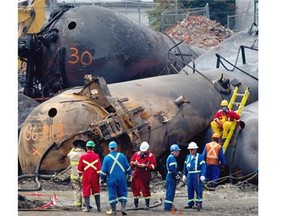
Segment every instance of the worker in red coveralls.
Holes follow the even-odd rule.
[[[211,184],[212,188],[215,188],[218,182],[218,179],[220,175],[220,166],[222,166],[222,167],[226,165],[226,161],[223,153],[222,146],[218,143],[220,139],[220,138],[219,134],[215,133],[212,136],[212,141],[206,144],[202,154],[206,163],[206,168],[207,166],[206,172],[206,176],[205,176],[207,181],[211,181]]]
[[[156,158],[154,154],[148,151],[150,145],[146,142],[142,142],[140,146],[140,151],[134,153],[131,158],[130,163],[131,167],[134,168],[132,175],[131,189],[132,189],[134,200],[134,208],[138,208],[139,199],[141,195],[140,192],[141,190],[143,196],[145,200],[146,207],[143,209],[147,210],[149,209],[150,199],[151,194],[150,193],[151,171],[155,169],[157,165],[156,160]]]
[[[215,115],[214,116],[212,123],[211,121],[211,126],[213,133],[215,133],[219,134],[222,138],[219,144],[223,144],[228,135],[228,133],[231,127],[234,120],[234,118],[239,126],[240,121],[240,117],[239,114],[234,111],[229,109],[228,106],[228,101],[226,100],[222,100],[221,103],[221,109],[217,111]]]
[[[95,200],[98,211],[101,211],[100,202],[100,187],[99,180],[101,168],[101,163],[99,155],[95,153],[94,152],[93,150],[96,144],[92,141],[87,141],[86,145],[87,151],[86,153],[81,156],[79,161],[78,168],[79,175],[82,176],[82,194],[86,204],[84,210],[83,208],[83,212],[89,212],[90,210],[90,197],[92,194],[95,198]]]

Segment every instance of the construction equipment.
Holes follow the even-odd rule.
[[[228,105],[228,109],[232,109],[234,104],[236,107],[237,105],[238,109],[234,111],[240,115],[238,116],[241,116],[244,106],[245,106],[249,96],[250,92],[249,93],[249,88],[247,87],[244,93],[238,93],[239,89],[238,90],[238,86],[236,86],[233,92],[233,94]],[[225,154],[226,149],[227,149],[229,144],[232,137],[237,124],[236,120],[234,118],[234,120],[228,134],[227,138],[226,138],[222,148],[223,148],[223,153]],[[240,102],[236,102],[236,98],[238,97],[242,97],[242,99]]]
[[[26,1],[20,1],[18,0],[18,38],[28,33],[36,33],[40,32],[41,29],[44,24],[46,18],[45,17],[45,0],[33,0],[31,4],[29,6],[28,3],[29,4],[28,0]],[[18,57],[18,72],[22,74],[22,71],[26,71],[26,59]],[[26,5],[28,6],[24,6],[23,4],[28,4]]]
[[[45,0],[34,0],[30,5],[26,6],[23,6],[20,4],[24,2],[19,1],[17,2],[21,5],[18,5],[18,38],[23,35],[27,33],[35,33],[39,32],[43,25],[45,21]]]

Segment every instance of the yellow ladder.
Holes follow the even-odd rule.
[[[238,87],[236,86],[233,92],[233,94],[228,105],[228,108],[231,109],[232,109],[234,104],[235,105],[239,108],[238,109],[234,111],[240,115],[238,116],[241,116],[243,109],[248,99],[250,92],[249,93],[249,88],[247,87],[244,93],[245,94],[239,93],[238,92]],[[225,153],[228,146],[232,137],[237,124],[235,118],[230,129],[227,137],[224,143],[222,149],[223,147],[223,153]],[[235,102],[235,101],[237,97],[242,97],[242,98],[241,102]]]

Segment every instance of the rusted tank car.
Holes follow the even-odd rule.
[[[102,156],[108,153],[107,144],[112,140],[116,140],[120,147],[120,151],[125,153],[129,157],[134,151],[138,150],[139,144],[144,140],[150,142],[150,149],[159,159],[173,143],[185,144],[195,137],[202,131],[208,128],[215,112],[219,107],[220,102],[223,98],[229,100],[232,94],[220,93],[215,86],[221,76],[231,80],[237,80],[239,89],[244,91],[247,86],[250,90],[249,104],[258,100],[258,81],[242,73],[233,73],[218,69],[213,71],[208,71],[201,74],[196,73],[188,75],[180,74],[169,75],[106,85],[104,79],[98,78],[88,84],[83,88],[74,88],[64,92],[43,103],[34,109],[23,124],[19,138],[19,159],[22,170],[25,174],[34,173],[41,159],[42,163],[40,168],[41,172],[50,173],[56,172],[66,168],[70,164],[67,155],[72,146],[72,142],[77,139],[84,140],[92,139],[97,145],[95,150]],[[234,86],[232,84],[228,87],[233,90]]]
[[[176,73],[193,59],[204,53],[201,49],[185,44],[173,39],[166,34],[153,30],[145,25],[129,19],[121,14],[109,9],[103,7],[91,6],[81,6],[73,8],[66,7],[53,13],[48,24],[37,34],[28,34],[20,38],[18,44],[18,53],[19,57],[27,59],[27,67],[24,86],[24,93],[30,97],[41,96],[49,96],[63,89],[80,85],[84,85],[84,76],[88,74],[104,77],[107,83],[113,83],[154,76]]]

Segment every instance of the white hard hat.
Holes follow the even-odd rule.
[[[140,146],[140,151],[147,151],[149,147],[149,144],[146,142],[142,142]]]
[[[194,142],[190,142],[187,149],[197,149],[198,147],[198,145]]]

